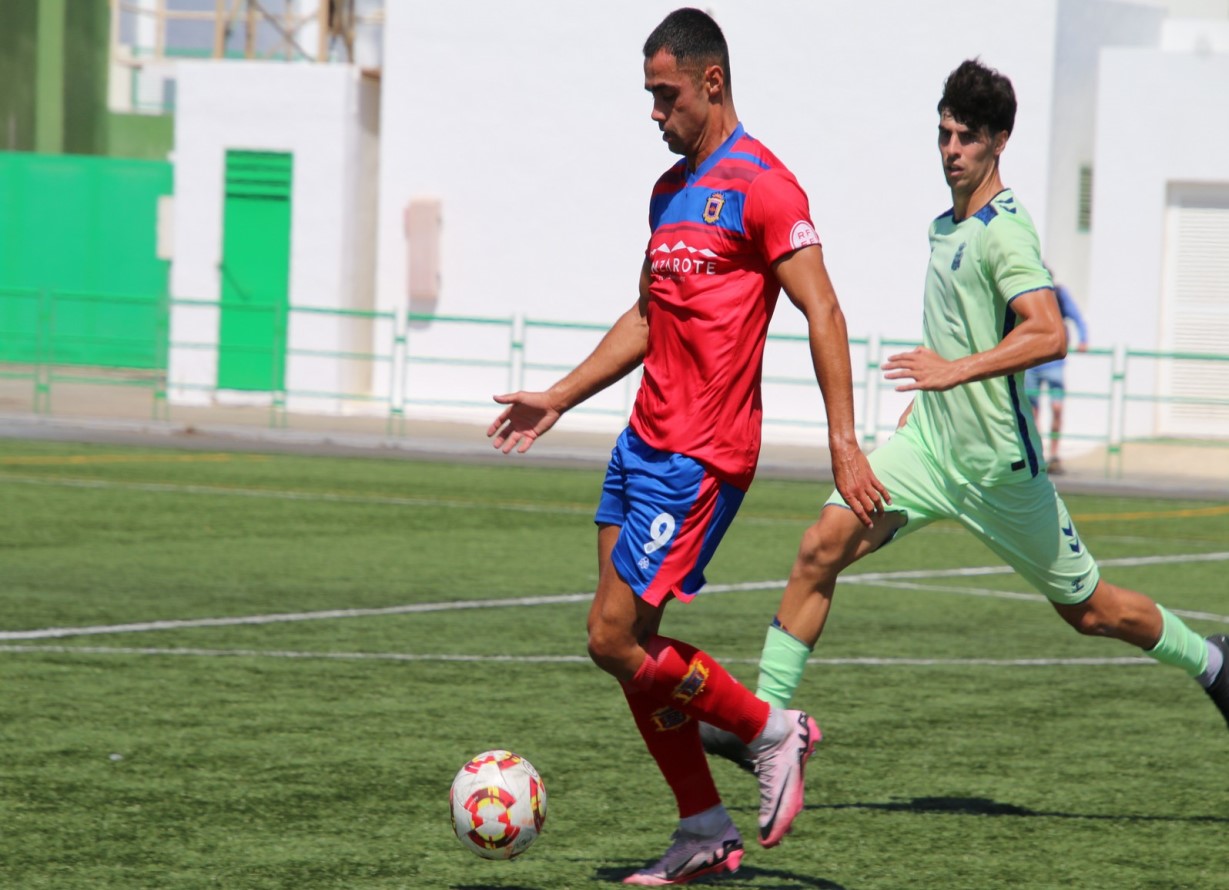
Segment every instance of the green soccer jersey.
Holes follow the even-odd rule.
[[[1007,188],[976,214],[957,222],[950,210],[932,223],[929,233],[931,256],[926,278],[923,324],[924,345],[949,361],[994,348],[1012,329],[1017,319],[1010,302],[1021,295],[1054,285],[1040,257],[1039,240],[1030,217]],[[903,434],[915,439],[956,479],[988,485],[1034,476],[1040,469],[1043,452],[1023,386],[1023,372],[960,385],[946,392],[920,391]]]

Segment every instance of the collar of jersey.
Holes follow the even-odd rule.
[[[989,220],[981,216],[994,204],[1005,197],[1012,198],[1011,187],[1004,187],[1000,192],[996,193],[980,210],[957,221],[954,215],[954,207],[949,209],[943,216],[952,216],[953,224],[959,226],[973,219],[977,219],[985,224]],[[995,215],[991,211],[990,216]]]
[[[694,182],[709,172],[716,164],[727,156],[735,143],[746,134],[740,121],[729,137],[692,173],[688,177],[688,182]]]

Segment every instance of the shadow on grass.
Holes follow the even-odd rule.
[[[810,888],[817,890],[848,890],[845,886],[825,879],[783,870],[761,868],[744,864],[735,874],[712,875],[687,882],[690,888],[710,885],[737,888],[745,881],[755,881],[756,890],[806,890]],[[604,882],[617,883],[641,866],[601,867],[595,871],[595,879]]]
[[[1052,811],[1042,811],[984,798],[968,797],[917,797],[910,800],[883,802],[862,802],[842,804],[808,805],[806,810],[838,810],[859,809],[922,814],[942,814],[994,816],[1035,817],[1133,822],[1160,822],[1229,824],[1229,818],[1220,816],[1168,816],[1125,814],[1086,814]]]

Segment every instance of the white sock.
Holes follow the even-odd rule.
[[[785,713],[785,709],[770,705],[770,712],[764,728],[758,736],[750,742],[749,747],[753,753],[757,754],[777,744],[789,734],[790,724]]]
[[[680,829],[689,834],[704,837],[710,837],[718,834],[732,821],[723,805],[720,803],[699,813],[680,819]]]
[[[1207,667],[1203,673],[1195,679],[1206,689],[1216,680],[1223,664],[1223,655],[1221,650],[1209,641],[1205,640],[1208,652],[1208,660]]]

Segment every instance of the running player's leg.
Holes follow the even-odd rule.
[[[1052,475],[1062,475],[1065,471],[1059,456],[1059,450],[1063,420],[1063,409],[1065,393],[1064,368],[1061,364],[1057,367],[1048,368],[1045,373],[1051,410],[1051,423],[1048,436],[1049,444],[1048,472]]]
[[[779,707],[787,707],[801,681],[809,657],[824,628],[840,571],[895,537],[930,523],[931,517],[917,507],[931,497],[919,493],[930,484],[930,476],[910,442],[899,435],[869,455],[869,461],[874,472],[892,494],[893,502],[888,512],[876,518],[873,528],[865,528],[835,491],[826,502],[817,521],[805,531],[778,610],[768,629],[761,655],[757,696]],[[754,769],[755,759],[751,751],[737,738],[706,725],[700,728],[705,751],[725,758],[748,770]]]
[[[961,521],[1049,600],[1062,618],[1080,634],[1110,637],[1137,647],[1159,662],[1179,667],[1201,683],[1229,722],[1229,686],[1221,669],[1226,646],[1217,638],[1202,639],[1179,618],[1144,594],[1102,580],[1097,564],[1085,546],[1059,494],[1043,475],[1023,483],[979,489],[971,486]]]
[[[800,681],[806,661],[821,635],[830,611],[838,576],[847,567],[880,547],[906,524],[906,513],[896,509],[877,519],[873,527],[866,528],[846,505],[829,501],[822,510],[819,519],[803,532],[796,558],[776,614],[768,630],[761,659],[761,668],[757,696],[782,708],[788,705]]]
[[[800,682],[808,658],[824,628],[840,572],[889,541],[922,528],[940,514],[947,499],[944,484],[912,440],[899,433],[869,456],[870,466],[892,495],[892,505],[867,529],[847,507],[838,493],[832,492],[817,521],[805,531],[778,610],[766,634],[756,695],[783,708],[789,703]]]
[[[779,708],[787,708],[803,676],[808,659],[822,631],[830,610],[837,577],[841,569],[880,546],[902,522],[894,514],[876,522],[874,529],[866,529],[847,506],[829,503],[822,510],[819,519],[804,533],[798,554],[779,607],[768,629],[761,653],[757,697]],[[756,755],[743,740],[708,723],[703,723],[699,730],[705,751],[729,760],[749,772],[756,772]]]
[[[1105,636],[1121,640],[1139,648],[1159,662],[1182,669],[1205,689],[1229,724],[1229,673],[1223,666],[1229,645],[1224,635],[1202,638],[1173,613],[1142,593],[1112,584],[1102,579],[1087,600],[1074,604],[1054,603],[1055,610],[1081,634]]]

